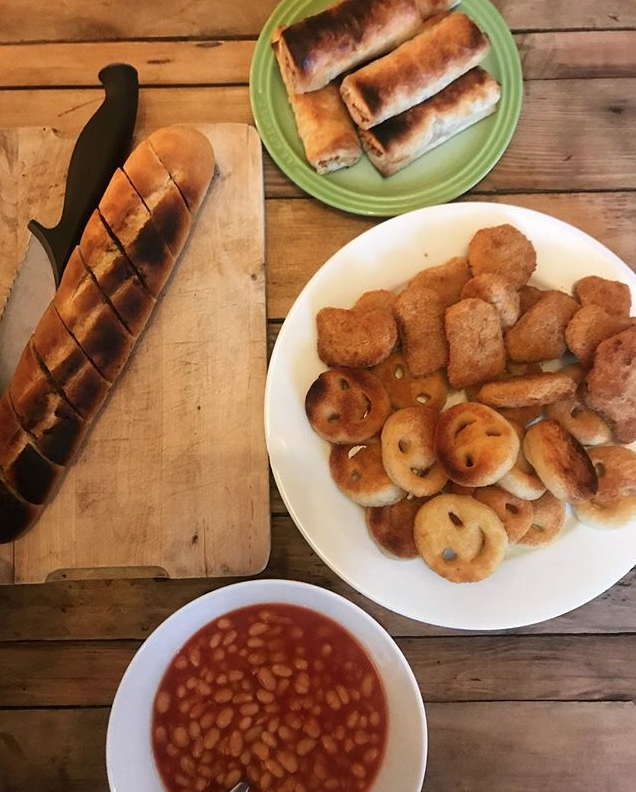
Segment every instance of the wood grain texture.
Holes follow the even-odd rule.
[[[12,0],[3,11],[3,23],[0,29],[0,43],[55,40],[70,41],[114,40],[135,38],[257,36],[278,0],[264,0],[256,3],[244,0],[228,3],[221,0],[192,0],[184,4],[176,4],[166,0],[147,0],[122,6],[121,0],[107,0],[88,9],[78,0],[62,0],[54,4],[39,2],[36,9],[26,0]],[[524,30],[598,29],[636,28],[636,10],[630,0],[561,0],[557,3],[541,2],[534,0],[494,0],[510,28]]]
[[[57,581],[46,585],[0,586],[0,655],[14,641],[46,640],[97,641],[143,639],[174,611],[194,598],[238,580],[216,579],[166,580],[113,580]],[[309,547],[288,516],[275,516],[272,520],[272,550],[269,563],[258,577],[295,579],[321,586],[345,596],[368,612],[395,637],[442,636],[447,635],[464,636],[468,634],[420,623],[395,614],[367,599],[338,578]],[[565,615],[544,623],[500,632],[506,635],[636,634],[636,569],[613,587],[591,602]]]
[[[520,123],[508,149],[494,169],[475,189],[480,192],[509,191],[567,191],[636,189],[636,153],[631,143],[630,131],[636,121],[636,78],[619,79],[571,80],[540,80],[526,83],[524,102]],[[247,86],[225,86],[221,87],[149,88],[141,90],[137,129],[140,133],[167,123],[214,123],[230,121],[250,123],[252,119]],[[95,110],[102,98],[102,91],[87,88],[70,91],[62,89],[38,90],[0,90],[3,126],[35,126],[46,123],[67,132],[77,132]],[[266,195],[272,195],[269,187],[270,175],[266,171]]]
[[[185,41],[103,41],[97,42],[9,44],[0,47],[0,87],[34,86],[49,87],[76,86],[99,87],[98,74],[103,65],[110,62],[126,61],[134,65],[138,72],[141,86],[160,85],[217,85],[249,82],[250,65],[256,44],[255,40],[207,40]],[[584,30],[586,31],[521,33],[514,36],[522,60],[524,80],[544,79],[634,76],[636,69],[636,31]]]
[[[636,729],[636,708],[632,702],[579,703],[575,702],[504,702],[500,703],[429,703],[426,708],[429,737],[427,769],[423,792],[503,792],[544,789],[553,792],[633,792],[633,780],[636,773],[636,755],[633,750],[633,734]],[[108,792],[103,756],[108,714],[108,708],[86,709],[68,709],[0,710],[0,766],[3,770],[4,792],[35,790],[43,792]]]
[[[636,635],[604,636],[545,636],[400,638],[397,642],[418,679],[425,701],[617,700],[636,701],[636,665],[633,661],[636,644]],[[139,642],[110,640],[105,642],[45,642],[15,643],[4,647],[0,655],[0,707],[77,706],[110,705],[125,670],[139,646]]]
[[[70,469],[61,488],[33,530],[16,543],[14,582],[42,581],[49,575],[67,577],[166,574],[176,577],[254,573],[265,565],[269,550],[269,516],[267,462],[261,426],[261,398],[265,373],[264,242],[260,143],[254,129],[240,124],[200,127],[210,138],[217,154],[218,175],[197,218],[195,229],[148,327],[100,417],[79,460]],[[26,171],[28,195],[55,197],[57,173],[53,170],[51,190],[34,178],[43,168]],[[118,514],[117,504],[126,504],[125,513]],[[243,439],[237,451],[236,435]],[[42,141],[51,141],[45,130]]]

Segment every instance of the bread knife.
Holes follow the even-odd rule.
[[[67,174],[63,206],[59,222],[52,228],[45,227],[36,220],[31,220],[28,225],[31,235],[24,258],[20,266],[0,321],[0,393],[7,387],[22,351],[59,284],[66,264],[90,216],[98,204],[114,172],[123,162],[129,150],[136,119],[138,102],[138,74],[133,66],[123,63],[112,63],[101,69],[98,76],[105,92],[105,99],[79,134],[71,156]]]

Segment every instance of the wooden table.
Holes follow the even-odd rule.
[[[272,555],[263,576],[305,580],[339,592],[363,606],[391,632],[415,670],[428,709],[430,750],[425,789],[430,792],[631,791],[636,788],[636,575],[633,571],[603,596],[572,613],[540,625],[499,634],[464,634],[412,622],[373,605],[344,584],[317,558],[298,533],[272,485]],[[46,125],[77,132],[101,100],[96,77],[101,66],[117,59],[135,64],[141,77],[139,125],[147,129],[175,121],[251,121],[247,76],[255,40],[276,0],[152,0],[88,2],[76,0],[8,0],[0,4],[0,126]],[[523,113],[513,141],[500,163],[467,197],[536,208],[575,224],[605,243],[632,266],[636,267],[636,0],[495,0],[516,37],[526,78]],[[89,581],[0,588],[0,792],[62,792],[107,790],[104,746],[109,707],[123,671],[146,635],[176,608],[228,579],[176,581]],[[269,331],[272,341],[295,296],[314,271],[340,246],[377,222],[335,211],[300,193],[265,156]]]

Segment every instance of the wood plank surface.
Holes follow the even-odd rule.
[[[486,702],[480,703],[431,703],[426,706],[429,743],[427,768],[423,792],[515,792],[543,789],[558,792],[633,792],[633,780],[636,775],[636,754],[633,750],[633,735],[636,728],[636,708],[632,702]],[[28,789],[43,792],[108,792],[104,763],[104,748],[108,714],[108,708],[71,708],[67,709],[0,710],[0,766],[3,770],[3,792],[21,792]]]
[[[82,86],[99,87],[98,72],[107,63],[125,61],[134,65],[138,72],[141,85],[216,85],[248,82],[251,62],[256,42],[252,40],[206,40],[184,41],[163,40],[149,41],[120,41],[61,43],[11,44],[0,46],[0,87],[36,86],[45,87]],[[636,70],[636,30],[522,33],[516,34],[515,38],[522,62],[524,80],[543,79],[605,77],[631,77]]]
[[[636,701],[636,664],[632,661],[636,650],[636,635],[596,636],[496,636],[403,638],[396,640],[414,672],[425,701],[617,700]],[[42,642],[14,643],[4,647],[0,655],[0,707],[77,706],[110,705],[125,669],[141,644],[136,641],[117,641],[112,639],[105,642]]]
[[[248,0],[236,0],[230,3],[219,0],[195,0],[177,5],[169,0],[157,0],[152,5],[152,13],[148,13],[148,3],[142,2],[124,5],[120,0],[108,0],[91,6],[89,11],[81,0],[61,0],[55,3],[39,2],[35,14],[30,0],[11,0],[3,10],[3,19],[0,28],[0,43],[36,41],[85,41],[147,38],[238,37],[257,36],[272,11],[278,4],[277,0],[263,0],[255,3]],[[494,4],[513,30],[622,29],[636,27],[636,8],[631,0],[561,0],[557,2],[537,2],[533,0],[494,0]]]
[[[476,188],[478,192],[539,191],[636,190],[636,151],[631,144],[630,132],[636,121],[636,77],[623,79],[567,80],[542,80],[527,82],[520,123],[508,149],[494,169]],[[213,123],[231,120],[248,123],[252,120],[247,86],[225,86],[220,87],[168,88],[148,88],[141,91],[137,128],[139,133],[166,123]],[[87,88],[70,91],[62,89],[38,90],[0,90],[0,116],[5,126],[37,126],[47,122],[60,130],[77,132],[95,110],[102,98],[102,91]],[[266,170],[266,195],[272,195],[268,185],[269,175]]]

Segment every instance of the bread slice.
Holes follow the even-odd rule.
[[[446,309],[445,318],[445,327],[449,348],[449,359],[447,372],[450,384],[458,390],[499,376],[505,370],[506,358],[499,317],[496,310],[491,304],[476,298],[467,298]]]
[[[40,507],[25,501],[13,490],[0,471],[0,544],[11,542],[25,531],[34,521],[40,511]]]

